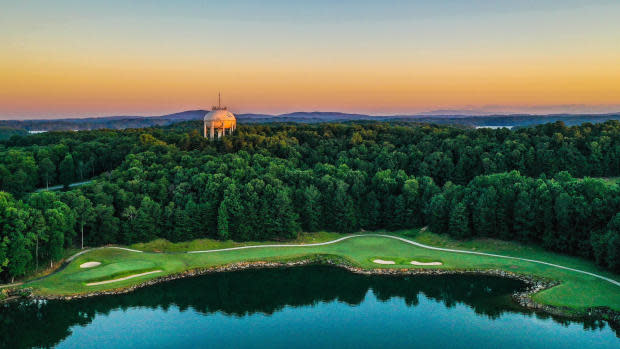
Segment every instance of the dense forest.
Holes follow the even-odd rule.
[[[113,243],[128,244],[160,238],[179,241],[205,237],[240,240],[282,240],[294,237],[300,231],[330,230],[347,233],[362,230],[396,230],[428,225],[432,231],[462,238],[482,236],[538,244],[547,249],[588,258],[611,270],[620,271],[620,186],[589,177],[620,176],[620,121],[569,127],[560,122],[510,131],[506,129],[470,129],[408,123],[378,123],[241,125],[233,136],[213,142],[201,138],[199,122],[186,122],[167,127],[114,131],[58,132],[27,136],[14,136],[0,143],[0,242],[0,267],[5,281],[24,275],[46,264],[61,259],[66,247],[96,246]],[[66,184],[93,177],[92,183],[64,192],[33,192],[35,188],[58,183]]]

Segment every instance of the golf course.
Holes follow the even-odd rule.
[[[319,256],[333,261],[368,270],[388,268],[403,269],[435,269],[466,271],[499,270],[557,282],[556,286],[540,291],[531,297],[538,303],[562,308],[569,312],[582,313],[591,308],[604,307],[620,312],[620,277],[597,267],[594,263],[579,258],[547,252],[538,247],[523,245],[517,243],[486,239],[479,239],[462,242],[426,231],[411,230],[392,233],[381,232],[347,235],[332,233],[301,234],[297,240],[286,242],[235,243],[231,241],[219,241],[204,239],[175,244],[162,240],[122,247],[106,247],[86,250],[68,259],[65,266],[46,277],[24,282],[20,287],[30,288],[36,297],[68,296],[123,289],[144,283],[150,280],[197,269],[214,268],[241,263],[300,261]]]

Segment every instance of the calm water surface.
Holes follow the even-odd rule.
[[[0,348],[46,347],[55,346],[62,348],[147,348],[157,347],[262,348],[400,348],[409,347],[432,348],[620,348],[620,340],[613,329],[603,322],[566,320],[533,314],[516,306],[510,299],[511,293],[525,286],[517,281],[485,276],[449,276],[389,277],[355,275],[336,268],[314,266],[300,268],[230,272],[174,281],[139,290],[131,294],[90,298],[86,300],[12,303],[0,306]]]

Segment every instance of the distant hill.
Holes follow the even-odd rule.
[[[435,111],[430,114],[404,115],[378,115],[355,114],[336,112],[296,112],[278,115],[260,114],[236,114],[239,123],[301,122],[307,123],[355,121],[382,121],[417,122],[443,124],[456,124],[474,127],[495,126],[510,126],[515,127],[528,126],[550,122],[561,121],[568,125],[577,125],[585,122],[596,123],[603,122],[607,120],[620,120],[620,113],[594,114],[557,114],[541,115],[521,114],[499,115],[480,115],[452,114],[434,115],[443,111]],[[172,114],[157,116],[117,116],[82,118],[47,119],[33,120],[0,120],[0,129],[11,130],[11,132],[28,131],[84,130],[107,128],[113,129],[136,128],[155,126],[164,126],[183,121],[201,120],[207,111],[203,110],[190,110]]]

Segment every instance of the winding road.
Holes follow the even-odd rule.
[[[357,234],[343,237],[333,240],[319,243],[299,244],[276,244],[256,245],[235,247],[218,249],[191,251],[185,252],[190,254],[203,253],[210,253],[248,249],[265,248],[307,247],[322,246],[338,243],[345,240],[355,238],[372,236],[389,238],[399,240],[405,243],[426,249],[446,252],[468,254],[485,256],[508,259],[523,261],[545,265],[591,276],[611,283],[620,287],[620,282],[604,276],[581,270],[547,262],[531,259],[503,255],[481,252],[453,249],[437,247],[422,244],[402,237],[384,234]],[[113,248],[125,250],[133,252],[142,253],[142,251],[120,247],[101,247],[104,248]],[[78,256],[91,250],[87,250],[77,253],[66,260],[69,262]]]

